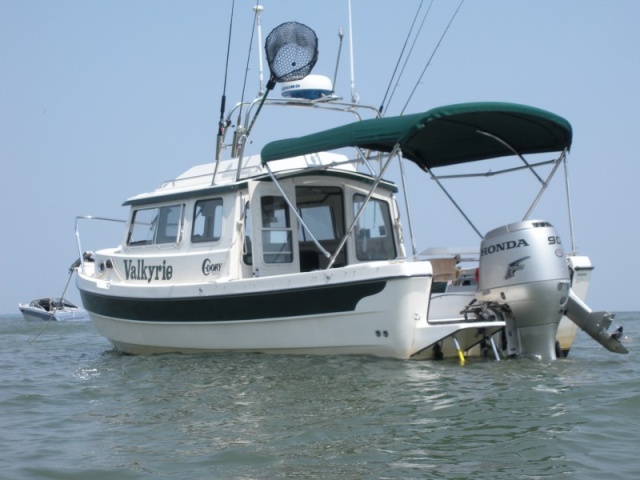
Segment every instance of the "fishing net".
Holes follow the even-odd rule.
[[[271,31],[266,40],[265,45],[266,57],[271,73],[271,82],[284,82],[300,80],[308,75],[316,63],[318,55],[318,41],[315,32],[305,25],[295,22],[288,22],[282,24]]]
[[[318,41],[314,31],[305,25],[295,22],[288,22],[280,25],[271,31],[266,40],[265,45],[266,55],[271,74],[267,85],[267,89],[247,130],[246,135],[248,137],[267,97],[268,93],[274,88],[276,83],[301,80],[311,72],[316,63],[318,54]]]

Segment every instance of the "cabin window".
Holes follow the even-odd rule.
[[[218,241],[221,237],[222,224],[223,202],[220,198],[197,201],[194,208],[193,224],[192,228],[191,239],[193,243],[209,242]]]
[[[299,212],[302,219],[309,228],[315,238],[319,241],[336,239],[336,230],[331,205],[308,205],[299,207]],[[313,241],[308,231],[299,224],[299,238],[303,241]]]
[[[397,254],[392,233],[392,225],[389,204],[384,201],[373,198],[372,197],[366,205],[357,222],[355,230],[356,256],[358,260],[384,260],[396,258]],[[356,194],[354,197],[354,215],[357,215],[365,200],[365,195]]]
[[[261,200],[262,232],[262,244],[264,259],[265,263],[291,263],[293,260],[292,237],[292,231],[288,206],[283,198],[278,196],[263,196]]]
[[[129,232],[127,245],[132,246],[161,244],[178,243],[181,239],[183,205],[178,204],[166,206],[140,209],[134,211]]]

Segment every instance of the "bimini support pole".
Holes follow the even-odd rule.
[[[458,204],[444,186],[438,177],[434,175],[432,171],[428,167],[424,167],[425,170],[436,183],[440,188],[471,227],[482,240],[483,236],[467,215]]]
[[[561,162],[563,162],[567,153],[567,149],[564,149],[559,158],[555,162],[555,164],[546,179],[542,184],[542,186],[538,194],[527,212],[523,218],[523,221],[528,219],[530,215],[536,206],[543,194],[546,190],[552,178],[553,178],[559,167]]]
[[[401,175],[402,186],[405,204],[407,212],[407,216],[411,243],[413,256],[416,259],[418,254],[414,234],[411,210],[409,202],[409,198],[408,194],[404,169],[404,160],[401,150],[398,154],[399,158],[399,163]]]
[[[569,176],[567,163],[567,158],[566,153],[563,159],[564,166],[565,180],[565,189],[567,200],[567,206],[568,212],[570,233],[571,239],[571,247],[573,254],[577,252],[574,230],[572,208],[570,188],[569,181]]]
[[[269,175],[285,201],[294,215],[308,234],[316,246],[321,252],[325,257],[329,258],[331,255],[320,243],[313,234],[309,227],[308,227],[304,221],[296,208],[283,190],[274,174],[270,168],[268,163],[266,163],[265,166]]]
[[[344,246],[348,238],[354,230],[357,223],[365,208],[369,202],[375,190],[379,185],[386,170],[390,164],[392,159],[400,150],[400,144],[396,144],[390,153],[385,163],[380,170],[376,179],[370,189],[370,190],[361,206],[355,216],[349,228],[345,233],[338,246],[330,259],[327,269],[331,268],[337,258],[338,255]]]

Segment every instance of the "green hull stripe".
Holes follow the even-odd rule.
[[[164,299],[145,299],[107,296],[85,291],[80,292],[84,308],[92,313],[107,317],[154,322],[206,322],[251,320],[326,314],[354,311],[359,301],[364,298],[381,292],[386,285],[386,280],[373,281],[306,288],[233,295]]]

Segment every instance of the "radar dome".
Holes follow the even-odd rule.
[[[328,77],[320,75],[309,75],[300,80],[283,83],[281,89],[281,95],[286,98],[291,98],[313,100],[318,99],[324,96],[328,96],[333,93],[332,82]]]

